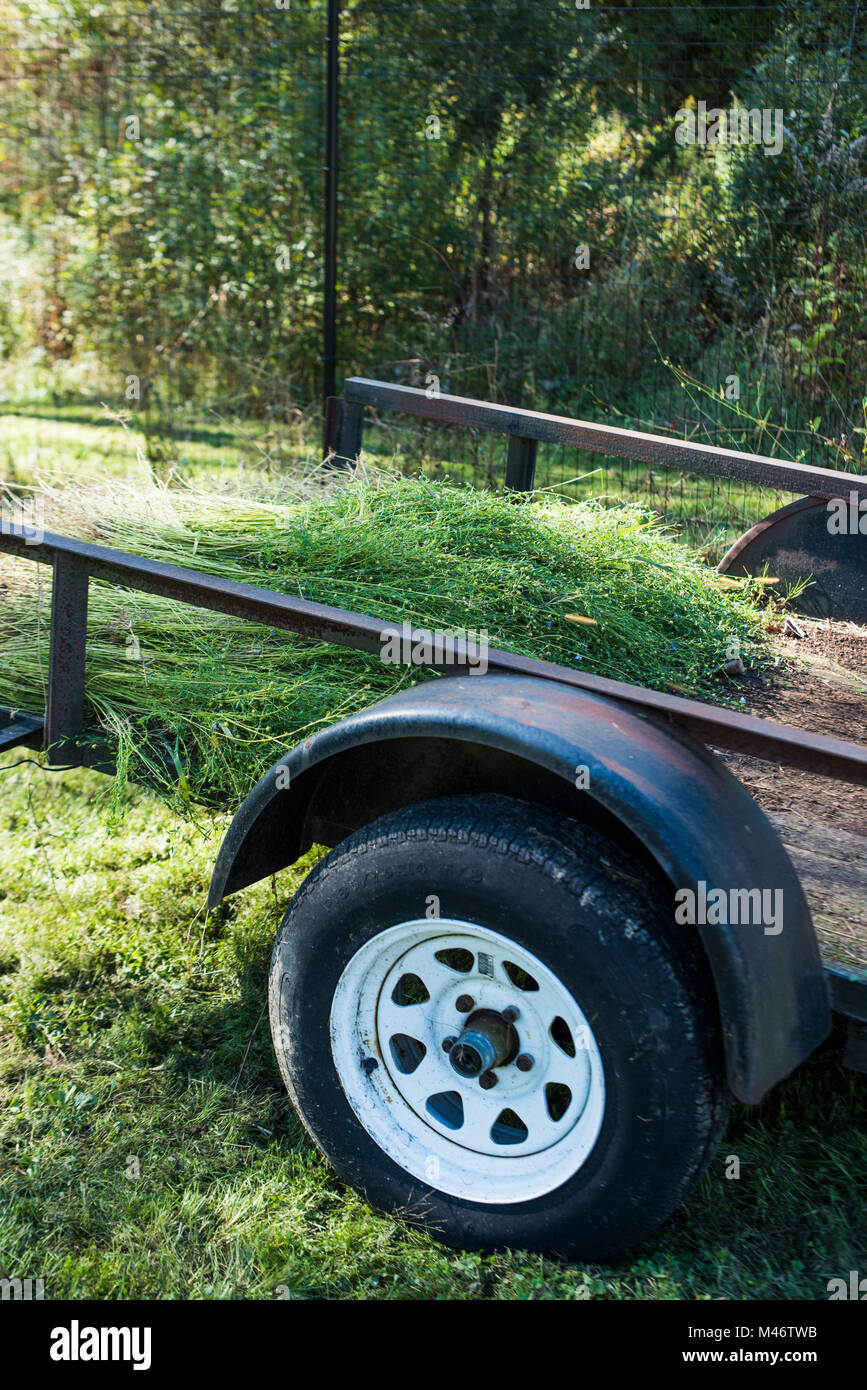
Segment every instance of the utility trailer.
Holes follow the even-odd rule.
[[[705,1171],[724,1132],[731,1096],[755,1104],[829,1036],[834,1010],[848,1019],[847,1063],[867,1071],[867,978],[823,964],[803,886],[772,823],[721,759],[725,751],[867,787],[867,746],[501,651],[488,650],[486,674],[474,672],[467,643],[449,637],[433,661],[440,674],[311,736],[285,754],[252,790],[233,818],[213,868],[208,907],[297,861],[314,844],[331,848],[297,891],[276,936],[269,982],[270,1026],[280,1071],[305,1127],[337,1172],[374,1204],[463,1248],[521,1247],[584,1260],[609,1257],[648,1236],[671,1215]],[[41,747],[51,765],[111,768],[107,750],[84,729],[87,600],[90,579],[152,593],[335,644],[380,653],[396,624],[64,537],[9,528],[0,537],[0,549],[54,568],[45,713],[6,712],[0,747]],[[361,408],[367,403],[475,423],[510,434],[507,484],[531,488],[534,441],[604,427],[399,388],[353,380],[327,414],[333,455],[351,462],[360,447]],[[759,459],[752,474],[817,496],[867,495],[867,480]],[[600,443],[677,463],[680,442],[620,432]],[[707,449],[699,466],[738,469],[749,456]]]

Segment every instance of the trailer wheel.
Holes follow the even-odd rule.
[[[568,818],[511,798],[488,796],[442,798],[385,816],[336,847],[302,885],[285,915],[274,950],[269,991],[272,1034],[282,1075],[307,1131],[339,1174],[379,1209],[392,1213],[463,1249],[515,1247],[586,1260],[608,1257],[649,1235],[674,1211],[705,1171],[725,1127],[730,1098],[723,1077],[716,1003],[703,954],[672,925],[671,892],[610,840]]]

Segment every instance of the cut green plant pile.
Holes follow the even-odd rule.
[[[719,672],[735,640],[746,664],[763,660],[763,614],[750,593],[719,591],[711,571],[671,540],[655,518],[635,507],[609,508],[542,495],[528,501],[428,481],[365,472],[328,482],[320,476],[298,476],[291,494],[255,500],[185,488],[63,485],[45,489],[47,527],[199,570],[432,630],[485,632],[490,645],[626,681],[725,699]],[[92,582],[88,626],[87,698],[89,719],[116,744],[121,777],[146,775],[182,802],[214,799],[236,802],[287,745],[411,683],[438,677],[415,667],[386,665],[377,656],[341,649],[109,584]],[[41,566],[4,560],[0,581],[5,586],[0,632],[0,703],[35,712],[43,707],[50,595]]]

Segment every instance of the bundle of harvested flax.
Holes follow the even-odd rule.
[[[762,659],[765,617],[749,595],[719,590],[710,571],[666,534],[654,517],[634,508],[577,504],[549,495],[525,501],[425,480],[361,473],[259,500],[184,488],[62,484],[45,489],[49,528],[173,563],[432,630],[485,630],[491,645],[647,686],[720,695],[717,673],[736,639],[745,662]],[[323,644],[103,583],[92,583],[88,625],[87,698],[89,720],[116,743],[121,775],[148,776],[181,802],[205,799],[234,804],[288,744],[419,679],[437,678],[419,668],[388,665],[375,656]],[[49,601],[42,567],[4,560],[0,576],[0,704],[33,710],[43,707]]]

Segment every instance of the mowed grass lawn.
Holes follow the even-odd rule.
[[[110,782],[89,772],[51,773],[18,762],[20,749],[0,761],[0,1277],[43,1277],[49,1298],[630,1299],[826,1299],[828,1279],[867,1269],[867,1124],[864,1079],[841,1068],[839,1035],[756,1109],[737,1108],[721,1151],[687,1207],[654,1238],[610,1265],[577,1268],[516,1251],[493,1256],[457,1253],[372,1211],[339,1181],[309,1142],[287,1099],[273,1059],[264,1004],[268,960],[275,927],[307,864],[231,899],[207,922],[201,908],[224,819],[186,824],[144,791],[128,791],[119,817],[109,804]],[[726,1178],[728,1154],[740,1159],[740,1179]]]

